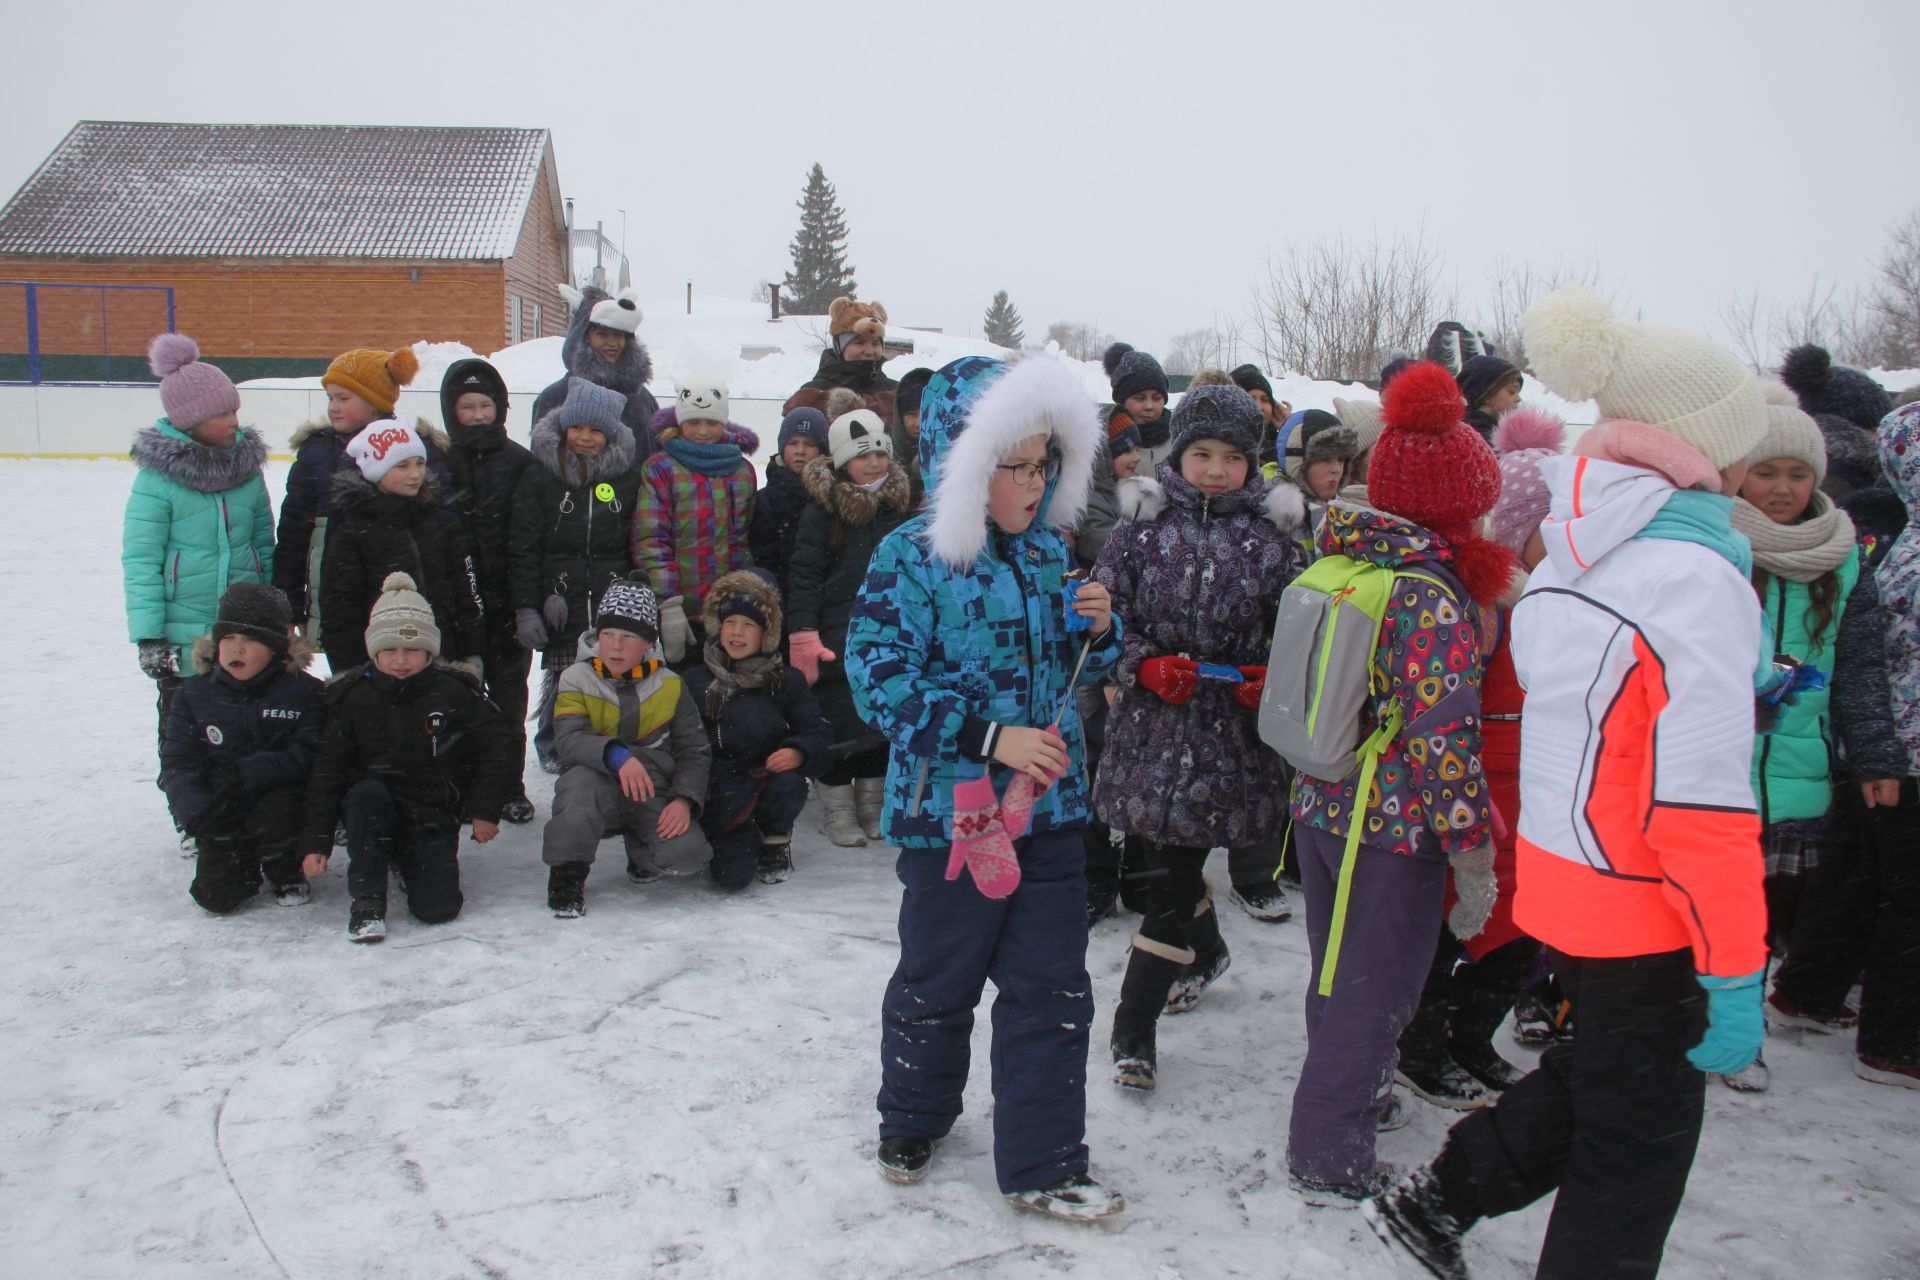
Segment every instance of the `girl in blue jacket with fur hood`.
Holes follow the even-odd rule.
[[[1086,949],[1083,829],[1090,813],[1073,685],[1097,683],[1118,659],[1120,630],[1103,587],[1084,583],[1071,607],[1062,603],[1071,553],[1059,526],[1072,527],[1084,512],[1101,433],[1091,405],[1062,365],[1040,356],[1015,366],[971,356],[942,367],[926,385],[918,449],[930,510],[887,535],[875,552],[848,625],[845,659],[858,713],[890,741],[883,831],[899,855],[901,956],[883,1001],[880,1172],[892,1182],[918,1182],[961,1110],[973,1013],[988,977],[998,989],[993,1015],[994,1146],[997,1182],[1014,1206],[1075,1221],[1118,1213],[1125,1202],[1086,1173],[1085,1067],[1093,1012]],[[1087,627],[1069,632],[1069,611]]]

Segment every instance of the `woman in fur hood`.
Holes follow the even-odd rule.
[[[1148,909],[1135,939],[1111,1035],[1118,1084],[1149,1090],[1155,1083],[1155,1024],[1170,995],[1185,1008],[1227,964],[1227,953],[1201,870],[1212,846],[1247,847],[1281,834],[1285,821],[1283,763],[1257,736],[1255,721],[1280,594],[1307,562],[1295,535],[1305,519],[1304,501],[1292,485],[1266,482],[1254,463],[1263,414],[1250,396],[1236,386],[1210,386],[1184,396],[1173,420],[1169,455],[1159,464],[1157,480],[1135,477],[1120,486],[1122,522],[1101,553],[1092,580],[1107,586],[1127,627],[1094,802],[1108,825],[1149,842]],[[1199,663],[1238,673],[1231,684],[1203,676]]]
[[[212,627],[221,595],[234,583],[267,583],[274,573],[273,516],[262,473],[268,450],[258,430],[238,425],[239,395],[222,371],[199,360],[198,346],[186,335],[162,334],[153,341],[148,355],[167,415],[137,433],[129,454],[139,468],[125,509],[122,553],[123,585],[129,640],[138,645],[141,669],[158,685],[161,727],[173,692],[189,672],[190,645]]]
[[[658,447],[652,424],[659,405],[647,385],[654,373],[650,353],[636,333],[644,317],[631,290],[624,290],[617,298],[594,286],[577,292],[561,289],[574,304],[561,352],[566,373],[539,393],[532,410],[536,425],[567,400],[570,380],[578,378],[621,395],[623,400],[622,419],[634,436],[636,461],[645,461]]]

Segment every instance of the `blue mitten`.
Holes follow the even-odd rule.
[[[1752,1063],[1762,1047],[1764,1036],[1764,1023],[1762,1007],[1763,985],[1766,968],[1731,979],[1697,974],[1697,980],[1708,993],[1708,1029],[1701,1042],[1687,1053],[1688,1060],[1703,1072],[1730,1074],[1740,1071]]]

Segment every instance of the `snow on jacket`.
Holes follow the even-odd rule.
[[[1907,523],[1907,510],[1883,475],[1875,484],[1849,494],[1840,504],[1854,522],[1861,569],[1839,624],[1831,704],[1835,731],[1842,747],[1846,766],[1855,782],[1899,779],[1912,773],[1913,765],[1895,727],[1887,660],[1887,615],[1881,606],[1875,571]]]
[[[889,843],[909,849],[950,845],[954,785],[987,774],[1001,794],[1013,774],[984,751],[990,725],[1046,727],[1057,712],[1070,759],[1067,773],[1035,800],[1029,829],[1036,832],[1078,826],[1089,818],[1083,735],[1069,682],[1084,634],[1065,631],[1062,589],[1072,559],[1060,527],[1072,527],[1084,510],[1099,430],[1087,402],[1072,378],[1046,357],[1014,365],[970,356],[942,368],[928,384],[918,452],[931,507],[884,537],[874,554],[849,621],[844,658],[858,714],[890,741],[883,830]],[[1051,424],[1061,472],[1047,483],[1034,522],[1021,534],[1008,535],[991,526],[984,509],[994,468],[1008,451]],[[1123,625],[1117,615],[1108,634],[1090,653],[1079,683],[1097,684],[1118,657]]]
[[[783,601],[787,599],[790,563],[801,519],[811,502],[802,476],[787,466],[781,457],[776,456],[768,462],[765,484],[757,493],[749,534],[749,547],[753,565],[775,575]]]
[[[459,824],[474,819],[498,823],[503,804],[519,790],[522,764],[520,739],[470,676],[436,663],[402,681],[368,664],[337,673],[325,686],[325,729],[308,780],[304,849],[316,852],[330,849],[346,792],[359,781],[372,777],[387,785],[402,819],[444,836],[455,835]]]
[[[1265,666],[1281,593],[1306,563],[1294,535],[1304,518],[1304,506],[1296,489],[1251,475],[1244,487],[1210,498],[1180,476],[1170,461],[1160,463],[1158,483],[1140,476],[1120,484],[1121,512],[1125,517],[1101,552],[1091,578],[1107,587],[1127,628],[1094,796],[1094,809],[1111,827],[1157,842],[1197,848],[1241,847],[1281,834],[1286,817],[1284,764],[1256,735],[1256,713],[1236,700],[1233,685],[1203,681],[1184,705],[1170,704],[1137,682],[1138,666],[1151,657],[1174,655],[1230,666]]]
[[[334,513],[333,477],[342,469],[357,469],[345,450],[353,435],[336,432],[326,420],[299,426],[289,440],[296,459],[289,473],[279,521],[273,584],[286,594],[297,621],[310,612],[309,600],[318,598],[318,577],[322,571],[327,525]],[[454,480],[446,461],[448,438],[424,419],[416,419],[415,426],[426,448],[428,472],[427,485],[437,503],[457,514]],[[323,535],[315,540],[316,527]]]
[[[258,430],[242,428],[230,447],[218,448],[201,443],[163,419],[137,433],[129,454],[138,466],[123,518],[122,567],[129,640],[164,639],[174,649],[180,672],[189,672],[192,641],[210,631],[222,595],[233,584],[266,582],[273,576],[275,549],[272,512],[262,473],[268,449]]]
[[[1818,818],[1827,813],[1832,800],[1834,735],[1831,728],[1830,687],[1801,693],[1782,709],[1774,731],[1757,740],[1751,780],[1762,824]],[[1809,585],[1774,574],[1764,574],[1762,605],[1772,627],[1775,650],[1834,677],[1838,635],[1845,606],[1860,574],[1857,552],[1837,569],[1838,591],[1831,616],[1817,642],[1813,634],[1814,615]]]
[[[615,672],[599,659],[595,634],[582,635],[579,659],[560,674],[554,712],[554,749],[564,768],[584,767],[612,777],[629,754],[646,768],[658,795],[687,799],[696,818],[705,806],[713,755],[701,716],[683,680],[657,659],[649,659],[624,674]]]
[[[845,387],[860,394],[866,407],[887,421],[894,416],[895,394],[898,384],[884,373],[882,360],[845,361],[831,344],[822,351],[815,376],[793,393],[784,404],[781,411],[783,416],[798,408],[809,407],[825,412],[829,394],[834,388]]]
[[[912,486],[903,465],[895,461],[878,491],[870,491],[838,475],[829,456],[811,462],[803,478],[812,502],[802,516],[791,562],[787,600],[787,632],[817,630],[823,645],[841,657],[822,663],[814,693],[832,727],[835,743],[853,743],[872,734],[856,710],[847,677],[845,645],[849,620],[875,551],[882,540],[911,516]]]
[[[160,782],[174,819],[187,829],[212,804],[217,790],[236,781],[251,795],[281,787],[304,783],[321,740],[323,683],[305,671],[312,649],[298,640],[285,656],[244,682],[218,666],[216,645],[209,634],[194,641],[192,659],[199,674],[185,681],[175,693],[164,725]]]
[[[1402,579],[1387,607],[1373,662],[1374,688],[1363,708],[1360,732],[1363,739],[1388,718],[1394,701],[1400,704],[1404,726],[1381,754],[1365,805],[1361,841],[1395,853],[1434,858],[1479,846],[1491,838],[1490,797],[1482,766],[1483,733],[1481,695],[1485,656],[1479,607],[1451,582],[1444,589],[1418,579]],[[1439,580],[1447,582],[1455,553],[1445,539],[1397,516],[1336,501],[1327,511],[1321,534],[1321,552],[1412,572],[1440,569]],[[1359,772],[1335,783],[1298,774],[1293,792],[1292,817],[1335,836],[1346,836],[1355,811]]]
[[[567,622],[551,639],[550,650],[572,653],[572,636],[590,628],[601,596],[611,582],[626,577],[632,567],[629,537],[642,477],[633,434],[623,426],[580,471],[566,447],[558,409],[540,418],[533,429],[531,451],[537,464],[523,470],[516,486],[510,526],[509,601],[512,608],[541,609],[549,596],[558,595],[566,601]]]
[[[749,540],[756,490],[755,470],[748,458],[760,448],[757,435],[745,427],[728,422],[723,443],[740,450],[739,464],[726,475],[704,475],[677,457],[668,445],[680,438],[674,409],[670,407],[656,414],[655,425],[662,449],[645,462],[632,525],[631,558],[634,568],[645,571],[651,588],[662,602],[675,595],[690,595],[703,604],[706,590],[724,574],[753,566]],[[699,609],[688,608],[689,619],[699,616]]]
[[[514,643],[515,628],[509,588],[510,528],[514,496],[522,472],[535,463],[528,449],[506,437],[507,392],[497,373],[487,361],[461,360],[449,368],[442,387],[442,412],[451,441],[447,462],[455,489],[454,496],[465,529],[486,614],[488,641],[494,650]],[[496,423],[483,426],[460,425],[453,407],[463,390],[461,379],[470,370],[489,380],[497,408]]]
[[[660,405],[646,386],[654,371],[650,355],[637,333],[630,336],[618,360],[610,363],[584,339],[594,305],[612,296],[602,290],[591,286],[581,291],[581,302],[573,309],[560,353],[567,372],[540,392],[531,409],[535,425],[564,404],[569,379],[578,377],[627,397],[621,418],[634,437],[636,462],[649,458],[658,446],[651,426]]]
[[[369,660],[363,636],[386,575],[398,571],[410,575],[433,609],[443,652],[454,659],[482,655],[486,649],[483,610],[462,524],[424,492],[408,498],[381,489],[352,468],[335,473],[335,518],[323,565],[321,592],[322,641],[331,669],[337,672]]]
[[[1766,958],[1760,827],[1749,777],[1754,744],[1754,663],[1761,647],[1762,619],[1745,572],[1707,545],[1640,536],[1679,491],[1654,471],[1585,457],[1559,457],[1540,465],[1552,491],[1552,508],[1541,530],[1548,556],[1535,570],[1513,617],[1515,667],[1527,693],[1522,743],[1516,920],[1528,934],[1571,956],[1622,957],[1691,949],[1699,973],[1735,977],[1759,970]]]
[[[1909,404],[1896,409],[1883,420],[1878,433],[1881,458],[1891,490],[1906,508],[1909,523],[1880,557],[1873,574],[1886,619],[1885,645],[1894,730],[1908,752],[1908,774],[1920,776],[1920,528],[1912,519],[1920,509],[1920,404]]]

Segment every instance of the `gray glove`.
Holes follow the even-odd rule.
[[[144,639],[138,642],[138,662],[143,673],[155,681],[180,674],[177,653],[169,643],[161,639]]]
[[[660,637],[666,660],[670,664],[678,663],[683,659],[691,646],[693,638],[691,626],[687,618],[682,596],[674,595],[661,602],[659,613]]]
[[[539,612],[533,609],[523,607],[515,611],[516,637],[521,646],[529,650],[540,650],[545,648],[549,641],[549,635]]]
[[[1456,938],[1466,940],[1475,937],[1484,929],[1493,909],[1498,893],[1497,881],[1493,869],[1495,852],[1492,843],[1488,842],[1469,850],[1454,853],[1449,859],[1457,901],[1448,916],[1448,926]]]
[[[561,635],[567,624],[569,611],[565,598],[557,593],[549,595],[544,602],[540,612],[549,635]]]

